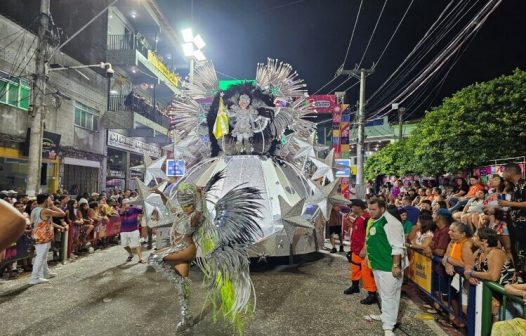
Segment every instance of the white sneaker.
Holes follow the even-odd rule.
[[[35,285],[40,284],[47,283],[50,281],[48,280],[43,278],[40,278],[36,279],[31,279],[29,283],[29,285]]]
[[[393,336],[396,334],[391,330],[384,330],[384,336]]]
[[[43,278],[48,279],[50,279],[56,277],[57,275],[57,273],[50,272]]]
[[[364,316],[364,319],[369,322],[377,321],[381,321],[381,315],[375,315],[372,314]]]

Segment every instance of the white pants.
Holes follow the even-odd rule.
[[[401,289],[403,281],[403,276],[397,279],[392,274],[392,272],[388,272],[377,270],[373,270],[373,273],[377,288],[377,290],[381,300],[381,318],[384,330],[393,330],[397,320],[399,310],[401,293]]]
[[[32,280],[37,280],[40,278],[44,278],[48,276],[50,272],[49,271],[47,260],[48,254],[49,248],[50,250],[51,243],[44,244],[35,244],[35,256],[33,260]]]

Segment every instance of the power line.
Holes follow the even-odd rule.
[[[443,19],[444,21],[439,23],[437,26],[433,25],[423,38],[427,39],[432,37],[436,30],[438,31],[431,45],[423,47],[422,49],[417,51],[418,45],[424,46],[424,43],[420,43],[423,39],[419,43],[413,50],[410,54],[387,80],[383,83],[381,87],[374,92],[370,99],[374,99],[375,97],[386,84],[392,79],[396,79],[396,82],[390,84],[385,93],[383,93],[381,97],[376,99],[376,101],[371,108],[373,110],[378,106],[383,105],[385,101],[390,100],[389,95],[391,95],[416,68],[424,59],[447,35],[473,8],[477,3],[473,4],[466,12],[464,9],[469,4],[469,0],[468,2],[458,3]],[[409,56],[415,52],[415,59],[405,64],[409,60]],[[441,24],[447,20],[451,13],[455,13],[448,23]],[[439,21],[442,16],[443,12],[439,18]],[[456,7],[461,5],[463,7]]]
[[[342,85],[346,83],[351,79],[354,77],[348,76],[347,79],[346,79],[342,82],[336,87],[333,89],[329,91],[332,92],[336,92],[336,90],[338,90]]]
[[[462,55],[468,50],[470,45],[475,39],[479,31],[477,31],[471,38],[464,49],[456,56],[448,70],[442,78],[437,86],[433,86],[433,90],[431,92],[435,91],[433,97],[429,100],[429,104],[425,110],[427,110],[431,105],[436,98],[443,86],[449,74],[461,58]],[[407,114],[403,121],[407,120],[412,114],[413,114],[423,105],[426,100],[422,100],[417,107],[413,109],[414,104],[419,100],[415,98],[412,103],[407,107],[411,112]]]
[[[416,82],[409,86],[394,99],[398,101],[401,96],[403,95],[417,83],[415,88],[401,100],[403,101],[413,94],[418,89],[437,73],[438,70],[458,51],[481,26],[480,23],[476,25],[473,31],[469,32],[469,28],[473,27],[473,23],[479,18],[475,17],[472,21],[468,23],[462,32],[456,37],[454,41],[449,44],[447,48],[443,50],[439,56],[428,65],[420,74]],[[481,21],[485,21],[489,15],[493,12],[500,3],[500,0],[490,10],[487,14],[484,12],[489,3],[478,12],[477,16],[482,15],[486,16]],[[453,51],[454,52],[449,52],[450,47],[455,46],[453,45],[457,44]],[[426,73],[428,70],[432,72],[430,74]],[[467,30],[468,32],[465,37],[464,35]],[[421,79],[420,83],[417,81]],[[434,70],[431,68],[435,67]]]
[[[326,87],[333,82],[338,78],[338,76],[334,76],[333,79],[332,79],[320,88],[315,92],[311,95],[314,95],[318,93]]]
[[[451,57],[457,53],[470,37],[478,31],[487,19],[500,4],[503,0],[491,0],[481,9],[480,9],[473,19],[468,22],[464,28],[446,48],[442,50],[440,54],[423,70],[420,73],[414,82],[405,88],[393,101],[402,102],[404,101],[436,74],[447,62]],[[389,106],[383,106],[374,114],[377,115]],[[388,112],[383,114],[384,115],[390,112]]]
[[[361,0],[357,14],[354,24],[350,39],[347,48],[343,63],[337,71],[333,78],[328,82],[325,84],[315,92],[311,95],[314,95],[318,93],[337,79],[339,75],[338,73],[339,71],[344,69],[350,49],[351,44],[353,39],[361,10],[363,4],[363,0]]]
[[[344,60],[342,63],[341,68],[343,69],[345,66],[350,49],[350,48],[355,32],[358,21],[362,6],[363,2],[363,0],[361,0],[357,14],[354,24],[351,36],[349,41],[344,59]]]
[[[358,66],[359,69],[364,59],[374,35],[377,28],[380,20],[382,16],[388,0],[385,0],[382,8],[371,35],[364,52]]]
[[[455,3],[455,0],[451,0],[431,26],[428,30],[415,46],[412,51],[408,54],[401,64],[397,67],[378,89],[370,96],[370,100],[374,99],[377,94],[392,80],[395,75],[400,74],[402,69],[411,58],[419,49],[423,45],[427,42],[428,38],[432,36],[434,32],[451,13],[456,12],[461,13],[455,9],[463,3],[465,4],[466,0],[457,3],[452,10],[448,12],[449,9],[452,4]]]
[[[390,80],[394,78],[398,78],[396,82],[389,85],[389,87],[386,92],[382,95],[372,107],[371,109],[376,109],[376,106],[380,106],[384,104],[384,102],[390,100],[389,95],[397,89],[402,83],[404,79],[408,77],[417,66],[424,59],[423,57],[430,53],[433,49],[451,30],[461,20],[472,10],[476,3],[471,6],[467,11],[464,11],[465,7],[470,3],[469,2],[458,3],[451,11],[451,12],[444,16],[445,11],[449,8],[449,4],[444,10],[425,35],[401,64],[381,86],[373,94],[369,99],[373,99]],[[420,50],[417,52],[419,46],[424,44],[428,38],[431,38],[438,27],[444,31],[437,33],[438,35],[429,47],[426,46],[424,50]],[[441,28],[443,22],[438,23],[443,17],[444,23],[453,11],[456,13],[449,22],[445,24]],[[406,64],[405,64],[414,53],[416,52],[417,59]],[[400,71],[405,66],[411,68],[403,70],[405,72]],[[462,12],[464,14],[459,17]],[[458,8],[460,5],[463,7]]]
[[[400,21],[399,22],[390,38],[382,52],[376,62],[375,63],[377,67],[380,60],[381,60],[383,56],[393,39],[401,25],[410,9],[414,1],[415,0],[411,0]]]
[[[477,3],[473,4],[467,11],[463,10],[468,3],[465,3],[464,7],[460,8],[456,15],[452,18],[450,22],[445,24],[442,32],[438,33],[438,35],[429,47],[426,47],[427,50],[421,50],[416,55],[416,59],[408,64],[409,69],[405,69],[404,72],[399,72],[395,78],[397,78],[396,83],[391,83],[385,93],[382,94],[373,105],[371,109],[375,109],[392,99],[396,90],[400,91],[399,87],[403,85],[403,81],[411,74],[424,59],[425,56],[431,53],[434,49],[447,35],[455,26],[468,15]],[[459,17],[460,13],[464,13],[464,14]],[[414,77],[410,82],[414,81]]]
[[[361,82],[357,81],[356,82],[352,84],[344,90],[342,91],[346,92],[352,88],[360,83]]]

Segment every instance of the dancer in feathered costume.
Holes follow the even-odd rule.
[[[148,262],[166,275],[177,287],[181,312],[181,320],[177,326],[177,330],[185,330],[191,327],[193,323],[188,304],[190,289],[188,276],[190,263],[195,260],[197,249],[200,248],[203,256],[197,263],[204,273],[205,280],[209,281],[210,289],[209,299],[214,309],[214,321],[217,311],[221,311],[226,319],[230,321],[240,334],[243,330],[244,316],[249,313],[251,300],[255,300],[253,285],[249,275],[248,249],[262,231],[256,221],[260,216],[259,211],[261,195],[257,189],[240,185],[232,189],[219,199],[213,199],[209,192],[223,177],[223,171],[213,176],[203,189],[198,188],[194,183],[182,182],[178,185],[176,198],[183,212],[177,213],[170,233],[171,245],[150,256]],[[208,212],[207,201],[215,204],[214,216]]]

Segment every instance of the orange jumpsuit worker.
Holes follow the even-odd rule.
[[[373,274],[371,270],[368,266],[365,258],[366,254],[365,242],[366,236],[366,228],[369,217],[369,213],[365,212],[366,206],[365,202],[356,198],[352,202],[351,209],[356,218],[352,226],[351,239],[351,251],[350,274],[352,285],[343,292],[348,295],[360,292],[359,285],[360,278],[362,281],[362,287],[368,292],[368,296],[360,301],[361,304],[370,305],[378,302],[377,294],[377,290]]]

